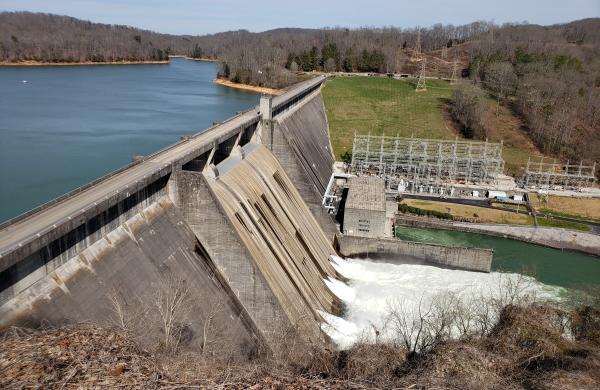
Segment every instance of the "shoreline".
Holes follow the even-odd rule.
[[[258,93],[262,93],[274,95],[279,95],[283,93],[283,90],[276,89],[272,88],[255,86],[246,84],[238,83],[223,79],[213,79],[213,83],[224,86]]]
[[[219,59],[203,58],[195,58],[183,55],[169,55],[169,58],[181,58],[192,61],[205,62],[218,63],[223,61],[217,60]]]
[[[94,62],[90,61],[76,62],[52,62],[38,61],[26,60],[28,61],[10,62],[5,62],[7,61],[0,62],[0,67],[25,67],[32,66],[30,67],[41,66],[79,66],[102,65],[133,65],[156,64],[169,64],[169,61],[112,61]]]

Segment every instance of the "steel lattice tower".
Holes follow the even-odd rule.
[[[424,57],[421,61],[421,68],[417,84],[415,91],[418,92],[422,92],[427,91],[426,83],[425,78],[425,71],[426,61]]]

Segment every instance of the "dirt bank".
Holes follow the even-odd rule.
[[[281,90],[271,88],[255,86],[246,84],[236,83],[228,80],[222,79],[216,79],[212,81],[217,84],[238,89],[245,90],[253,92],[268,94],[275,95],[279,95],[284,92]]]

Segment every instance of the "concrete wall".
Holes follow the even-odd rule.
[[[193,233],[186,225],[180,213],[168,199],[163,197],[122,223],[91,245],[38,280],[27,289],[0,306],[0,328],[10,325],[35,326],[44,320],[59,326],[63,323],[89,321],[94,323],[114,325],[113,307],[110,301],[111,296],[117,296],[124,306],[127,315],[135,316],[145,309],[142,326],[144,336],[143,341],[150,345],[156,344],[161,338],[160,320],[155,304],[156,294],[171,277],[184,280],[189,289],[189,311],[181,323],[186,329],[185,345],[196,350],[202,345],[202,331],[205,320],[216,305],[224,305],[215,322],[226,325],[212,331],[224,332],[238,348],[246,349],[258,342],[261,338],[234,295],[215,273],[211,260],[203,256]]]
[[[505,225],[481,224],[454,222],[448,222],[437,220],[397,215],[396,221],[396,225],[423,228],[442,229],[489,235],[513,239],[530,243],[549,247],[557,249],[567,249],[597,256],[600,256],[600,236],[595,234],[558,228],[535,227],[531,226]]]
[[[260,331],[269,339],[283,324],[287,324],[287,318],[281,307],[279,302],[266,282],[264,277],[248,251],[212,193],[203,175],[199,172],[177,171],[170,182],[178,189],[175,193],[170,193],[181,212],[186,223],[203,246],[215,265],[246,310]]]
[[[79,215],[42,234],[35,240],[3,257],[3,265],[10,265],[0,272],[0,305],[13,297],[84,250],[143,209],[147,207],[165,194],[166,177],[151,177],[144,183],[136,183],[140,189],[136,191],[119,193],[107,198],[102,202],[84,211]]]
[[[377,238],[378,237],[385,237],[386,217],[386,211],[379,211],[359,209],[345,208],[344,211],[344,222],[343,226],[345,234],[357,236]]]
[[[455,247],[406,241],[395,239],[378,239],[345,235],[336,237],[336,243],[339,253],[346,257],[392,256],[396,258],[422,261],[433,264],[472,271],[490,272],[493,252],[491,249]]]
[[[269,222],[277,226],[260,226],[261,232],[271,231],[261,239],[266,248],[278,247],[267,255],[255,249],[251,237],[240,241],[240,226],[234,226],[235,216],[224,212],[223,203],[200,172],[181,171],[182,166],[199,170],[203,164],[199,157],[216,147],[215,160],[226,159],[239,131],[252,133],[258,121],[258,111],[250,112],[168,148],[169,158],[158,153],[134,166],[135,169],[148,168],[149,174],[142,179],[128,183],[128,169],[119,171],[117,180],[125,186],[54,225],[52,225],[20,246],[16,244],[0,256],[0,326],[34,324],[46,319],[54,323],[68,321],[106,321],[110,313],[108,295],[114,288],[134,307],[151,306],[153,295],[166,274],[185,278],[191,286],[194,303],[189,319],[190,346],[199,346],[197,335],[215,300],[226,302],[226,309],[218,322],[236,335],[229,338],[244,345],[263,343],[277,334],[279,326],[295,325],[299,319],[309,318],[311,336],[321,337],[319,309],[334,312],[339,309],[337,299],[327,288],[322,279],[337,275],[327,260],[334,251],[318,224],[324,226],[331,240],[336,230],[333,221],[321,206],[321,195],[331,173],[333,158],[328,140],[327,123],[318,89],[322,80],[313,80],[274,100],[276,115],[270,135],[274,151],[284,166],[261,173],[261,160],[254,161],[252,171],[266,179],[260,185],[267,202],[260,206],[266,208],[290,194],[293,198],[283,217],[277,212]],[[147,335],[153,338],[157,333],[157,319],[149,317]],[[100,196],[104,196],[104,188],[100,180],[93,188]],[[85,199],[85,194],[72,194],[65,201]],[[288,189],[276,188],[279,179],[284,181]],[[24,224],[36,215],[14,221]],[[50,206],[61,211],[61,202],[55,202]],[[245,176],[235,182],[245,184]],[[272,166],[276,159],[267,161]]]
[[[321,94],[317,91],[308,97],[306,101],[291,109],[272,122],[263,125],[261,143],[269,148],[281,164],[315,217],[331,241],[338,230],[333,219],[322,206],[322,197],[332,173],[334,159],[329,139],[328,125]]]

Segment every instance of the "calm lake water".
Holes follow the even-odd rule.
[[[213,84],[216,69],[214,64],[174,58],[166,65],[141,65],[29,67],[0,68],[0,222],[9,219],[122,166],[130,162],[134,154],[146,155],[175,142],[183,135],[195,133],[212,125],[213,121],[223,120],[258,103],[259,95]]]
[[[398,227],[396,235],[402,239],[448,245],[456,245],[470,247],[493,248],[494,252],[492,266],[492,271],[529,272],[542,283],[570,288],[584,288],[600,284],[600,258],[569,251],[563,251],[509,239],[484,235],[452,231]]]

